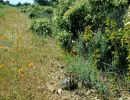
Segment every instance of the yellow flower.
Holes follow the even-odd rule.
[[[30,67],[34,66],[33,65],[33,62],[32,62],[27,65]]]
[[[24,74],[20,74],[21,79],[23,76],[24,78]]]
[[[20,73],[21,73],[25,70],[23,68],[19,68],[18,71]]]
[[[4,64],[0,64],[0,68],[4,67]]]

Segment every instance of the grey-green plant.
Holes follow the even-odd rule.
[[[98,80],[98,71],[95,69],[93,64],[91,60],[86,61],[82,58],[81,57],[77,57],[73,63],[69,64],[68,68],[68,72],[71,73],[77,73],[78,77],[78,80],[82,82],[84,85],[85,86],[89,88],[95,87],[95,85]]]
[[[96,86],[97,92],[101,97],[103,100],[109,100],[109,98],[110,94],[108,85],[106,83],[98,82],[97,81]]]

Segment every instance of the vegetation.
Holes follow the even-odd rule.
[[[110,1],[112,0],[106,1],[102,0],[92,1],[86,0],[88,1],[83,0],[81,4],[78,0],[76,0],[71,1],[61,1],[55,10],[54,24],[56,24],[56,30],[58,27],[59,38],[62,47],[71,50],[69,49],[73,48],[72,41],[80,42],[83,46],[78,46],[79,51],[84,53],[81,55],[86,55],[87,58],[94,55],[90,55],[94,52],[95,52],[95,57],[98,62],[97,62],[96,66],[98,67],[102,67],[106,66],[100,63],[106,63],[111,66],[116,68],[116,69],[112,68],[112,70],[116,71],[116,70],[120,69],[119,73],[128,69],[128,60],[125,60],[127,59],[129,50],[128,49],[128,34],[123,29],[124,25],[123,24],[123,18],[128,8],[127,1],[125,0],[119,2],[115,0],[116,1]],[[117,59],[116,64],[117,65],[113,65],[113,64],[116,58]],[[104,9],[103,13],[99,10]],[[124,62],[122,66],[120,62]],[[116,52],[115,56],[113,53]],[[122,44],[121,42],[120,40],[122,40]],[[103,69],[105,68],[100,68]]]
[[[55,2],[57,2],[57,0],[34,0],[34,2],[39,4],[42,5],[51,5]]]
[[[52,16],[53,11],[52,7],[43,6],[45,7],[38,5],[31,5],[29,6],[21,6],[21,11],[27,14],[29,18],[39,18],[46,17],[49,18],[47,17],[51,18]]]
[[[18,100],[22,100],[41,99],[46,100],[47,96],[43,93],[45,90],[45,85],[47,81],[48,77],[48,71],[50,64],[53,60],[52,57],[58,57],[61,55],[59,51],[55,49],[55,52],[52,47],[57,48],[56,44],[53,39],[49,37],[39,36],[32,34],[29,30],[30,20],[23,14],[18,10],[15,8],[10,7],[6,6],[2,6],[2,8],[0,8],[5,15],[4,18],[0,18],[0,99],[3,100],[9,100],[13,99]]]
[[[84,87],[90,89],[96,89],[98,95],[99,94],[100,98],[104,100],[109,100],[112,95],[112,91],[116,90],[120,92],[122,89],[129,90],[130,72],[130,26],[129,9],[128,0],[63,0],[34,0],[35,4],[23,4],[18,3],[17,7],[22,11],[20,12],[15,8],[11,8],[7,6],[0,5],[0,17],[1,25],[0,29],[2,34],[0,38],[0,81],[2,82],[2,86],[3,94],[0,94],[3,98],[1,99],[8,99],[8,96],[18,99],[19,99],[22,95],[23,99],[29,98],[28,99],[32,98],[39,99],[37,98],[42,92],[36,92],[36,95],[31,94],[32,91],[39,91],[36,86],[41,86],[41,83],[46,83],[46,74],[42,70],[47,70],[43,65],[49,58],[44,58],[45,54],[47,56],[56,57],[61,55],[61,51],[55,50],[55,42],[51,41],[52,37],[58,42],[60,46],[64,51],[64,60],[67,64],[67,68],[66,73],[68,73],[69,77],[73,77],[77,82],[81,82]],[[20,17],[19,19],[16,15],[14,19],[12,12],[19,15]],[[29,18],[27,22],[27,17],[20,13],[24,12]],[[7,85],[11,88],[4,89]],[[48,63],[45,67],[51,66]],[[10,26],[12,22],[15,26]],[[8,84],[3,84],[8,80]],[[24,97],[24,96],[28,91],[29,93]],[[15,27],[19,27],[17,31]],[[29,90],[27,86],[31,86]],[[48,47],[48,50],[43,50]],[[29,83],[25,86],[24,83]],[[16,26],[20,24],[22,26]],[[37,80],[40,83],[36,83]],[[31,26],[27,28],[26,26]],[[28,30],[30,28],[31,32]],[[44,97],[44,94],[41,95]]]
[[[82,80],[84,81],[84,77],[89,81],[91,82],[91,77],[93,80],[93,76],[89,76],[91,72],[98,70],[99,71],[105,72],[106,75],[109,72],[115,73],[115,77],[119,79],[117,82],[123,81],[121,82],[127,83],[129,80],[126,81],[123,77],[125,76],[127,79],[129,76],[129,51],[130,53],[129,46],[129,37],[130,35],[128,29],[130,28],[124,26],[124,17],[126,14],[128,9],[128,5],[127,0],[117,1],[119,0],[113,0],[115,1],[110,0],[106,1],[107,0],[83,0],[79,2],[78,0],[74,0],[68,1],[60,0],[54,11],[54,17],[53,19],[55,27],[53,32],[56,34],[61,45],[61,47],[68,51],[72,52],[74,51],[79,55],[86,59],[87,65],[86,63],[82,65],[83,62],[79,61],[76,61],[73,66],[75,70],[69,69],[69,71],[72,71],[78,73],[79,77],[82,76]],[[90,71],[88,71],[89,75],[85,69],[87,68],[95,68]],[[86,74],[84,75],[81,74]]]
[[[2,0],[0,0],[0,3],[4,3],[4,1]]]
[[[50,20],[46,19],[35,19],[37,20],[33,20],[33,21],[30,28],[32,31],[38,35],[51,35],[52,33],[51,23]]]

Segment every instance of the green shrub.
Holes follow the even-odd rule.
[[[105,100],[109,100],[109,96],[110,96],[109,92],[109,88],[108,88],[107,84],[101,82],[97,82],[96,85],[97,92],[100,96],[101,99]]]
[[[53,18],[54,23],[57,28],[62,29],[63,26],[64,28],[65,23],[64,25],[65,22],[63,18],[64,14],[69,8],[71,6],[75,0],[60,0],[59,3],[54,10],[54,20]],[[68,28],[69,28],[69,27],[68,26]]]
[[[102,71],[107,71],[116,72],[122,75],[128,71],[128,65],[129,63],[127,57],[128,59],[129,50],[128,48],[129,44],[128,35],[124,30],[120,30],[116,31],[114,30],[108,31],[108,29],[105,33],[105,34],[100,31],[96,32],[98,33],[93,33],[89,32],[86,34],[85,32],[84,35],[83,40],[85,51],[87,54],[87,58],[92,54],[94,54],[95,66],[96,64],[97,68],[102,69]]]
[[[81,31],[82,30],[83,30],[86,25],[85,19],[87,11],[85,8],[86,3],[83,2],[82,4],[77,2],[75,3],[76,0],[68,1],[64,1],[62,0],[57,7],[54,12],[55,12],[54,15],[55,17],[54,18],[56,26],[59,26],[57,27],[61,29],[65,29],[65,30],[72,33],[73,34],[73,38],[77,38],[77,32]]]
[[[33,20],[31,25],[30,28],[32,31],[38,35],[51,35],[52,33],[52,27],[51,29],[52,25],[51,27],[51,21],[47,19],[37,19]]]
[[[108,28],[111,30],[111,27],[113,23],[111,23],[112,21],[110,20],[114,20],[116,26],[115,27],[116,29],[121,28],[122,28],[124,24],[123,23],[123,18],[128,8],[127,1],[128,0],[117,1],[119,0],[113,0],[115,1],[109,0],[89,0],[83,0],[79,2],[78,0],[66,1],[61,0],[58,5],[55,9],[54,14],[54,22],[55,26],[61,30],[65,30],[68,32],[72,33],[72,39],[75,40],[79,39],[80,35],[80,34],[77,33],[83,33],[86,26],[91,26],[91,30],[94,32],[98,31],[98,29],[101,29],[101,32],[105,32],[105,29]]]
[[[69,64],[68,68],[68,72],[71,73],[77,73],[78,77],[78,81],[79,79],[82,83],[83,82],[84,85],[90,88],[94,87],[98,79],[98,75],[97,71],[94,67],[93,62],[92,64],[92,60],[88,60],[86,61],[82,58],[81,57],[77,57],[75,61],[73,63]]]
[[[65,52],[64,55],[64,59],[67,63],[71,63],[74,59],[73,56]]]
[[[58,36],[57,35],[58,40],[60,43],[61,47],[65,49],[66,50],[71,50],[72,46],[72,34],[64,30],[65,31],[59,31]]]
[[[48,13],[52,14],[53,12],[53,8],[52,7],[44,6],[44,13]]]
[[[105,70],[113,71],[121,73],[125,73],[126,70],[128,70],[128,60],[125,59],[128,57],[128,39],[126,43],[126,37],[124,37],[126,33],[122,31],[119,31],[119,29],[124,27],[123,20],[123,18],[128,8],[127,0],[117,1],[119,0],[113,0],[115,1],[109,0],[82,0],[82,3],[77,0],[72,0],[74,1],[61,1],[58,6],[55,10],[54,17],[54,23],[56,24],[56,28],[59,28],[59,30],[65,30],[65,32],[62,32],[62,35],[58,34],[59,37],[62,37],[58,40],[61,42],[63,48],[70,47],[74,46],[72,45],[71,41],[77,41],[78,47],[77,52],[79,52],[83,55],[88,59],[89,56],[93,56],[94,60],[95,66],[100,69]],[[111,34],[115,33],[114,34],[114,35]],[[70,37],[72,38],[67,38]]]
[[[119,28],[123,27],[123,18],[126,13],[128,8],[128,3],[127,5],[128,0],[120,0],[122,1],[116,0],[106,0],[108,1],[104,0],[89,0],[91,8],[91,16],[93,16],[92,19],[92,27],[94,30],[98,30],[96,29],[101,28],[103,31],[105,27],[109,27],[110,29],[111,25],[109,23],[109,25],[106,23],[105,23],[107,19],[114,20],[116,23],[116,27]]]
[[[52,3],[59,2],[57,0],[34,0],[34,2],[40,5],[48,5],[49,6],[54,4]]]
[[[88,88],[91,88],[92,90],[92,88],[97,90],[97,92],[101,98],[101,99],[106,100],[108,100],[109,96],[109,88],[108,83],[107,85],[104,80],[101,80],[100,78],[100,74],[96,68],[95,70],[94,58],[92,56],[86,61],[85,62],[84,58],[78,57],[71,63],[69,65],[67,71],[72,74],[71,76],[74,74],[72,73],[76,73],[73,75],[77,75],[78,76],[73,76],[73,77],[84,84],[82,85]],[[105,82],[101,82],[103,81],[104,81]]]
[[[34,5],[29,5],[31,6],[27,6],[21,7],[21,11],[25,13],[27,13],[28,17],[31,18],[40,18],[45,17],[46,18],[50,17],[51,18],[52,17],[53,9],[54,8],[46,6]]]

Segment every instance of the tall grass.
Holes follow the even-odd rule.
[[[9,6],[1,8],[2,10],[5,14],[5,19],[1,18],[0,19],[0,99],[5,100],[28,100],[32,99],[37,100],[46,100],[47,98],[45,95],[45,85],[47,78],[47,68],[52,60],[48,57],[54,57],[54,55],[58,56],[61,54],[57,51],[59,50],[54,51],[53,48],[57,48],[52,38],[47,37],[45,40],[45,38],[41,36],[37,36],[28,31],[28,27],[30,23],[30,20],[24,15],[14,8],[8,7]]]

